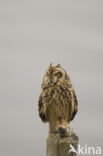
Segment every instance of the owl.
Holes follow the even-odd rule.
[[[69,136],[70,132],[70,127],[69,123],[73,120],[78,110],[78,104],[75,92],[72,86],[72,84],[69,76],[67,72],[62,68],[60,64],[53,66],[52,63],[51,63],[44,76],[42,83],[41,89],[41,93],[39,97],[38,103],[38,107],[39,115],[42,121],[44,122],[48,122],[49,124],[49,132],[52,133],[57,133],[61,135],[59,136]]]

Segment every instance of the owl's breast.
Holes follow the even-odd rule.
[[[56,89],[52,89],[49,93],[48,91],[49,97],[47,101],[46,101],[48,104],[47,111],[47,115],[50,120],[51,120],[51,118],[55,120],[58,120],[60,118],[68,120],[68,116],[70,111],[70,104],[69,106],[70,100],[67,93],[64,91],[64,92],[59,88]]]

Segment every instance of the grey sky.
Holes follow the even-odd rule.
[[[41,156],[45,156],[46,142],[46,138],[48,134],[48,124],[43,124],[39,118],[37,108],[37,103],[42,79],[46,69],[51,61],[55,64],[60,63],[69,73],[79,101],[79,111],[71,125],[79,137],[81,145],[85,145],[85,144],[98,146],[99,145],[103,146],[103,123],[102,125],[103,113],[102,111],[103,107],[103,66],[103,1],[88,0],[86,1],[41,1],[33,1],[29,0],[25,1],[21,0],[15,1],[11,0],[9,1],[0,1],[0,95],[1,93],[0,102],[0,156],[28,156],[32,156],[36,155]]]

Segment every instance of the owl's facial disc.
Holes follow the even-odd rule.
[[[68,76],[64,69],[59,65],[56,66],[50,65],[47,71],[46,72],[46,73],[43,80],[42,86],[48,86],[48,87],[52,86],[52,87],[57,85],[57,86],[61,85],[66,82],[67,83],[69,77]]]
[[[65,75],[64,71],[62,71],[59,69],[55,71],[54,74],[54,80],[56,85],[60,85],[64,82],[65,76]]]
[[[48,72],[46,74],[46,80],[49,86],[50,85],[51,86],[61,84],[64,79],[64,73],[58,70],[54,70],[52,73]]]

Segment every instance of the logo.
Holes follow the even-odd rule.
[[[79,154],[83,154],[87,155],[85,154],[90,155],[94,154],[92,155],[96,154],[94,155],[100,155],[102,152],[101,147],[97,146],[99,147],[92,147],[94,146],[88,147],[86,144],[83,148],[79,143],[77,150],[76,150],[72,144],[70,144],[70,149],[68,153],[74,152],[74,153]]]

